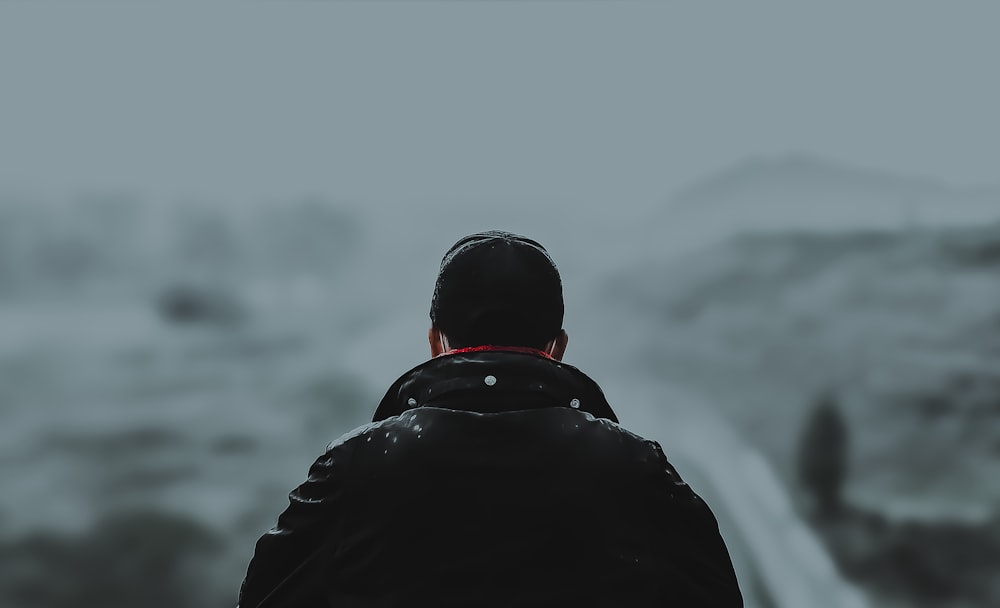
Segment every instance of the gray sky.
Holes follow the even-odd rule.
[[[803,3],[479,2],[373,3],[221,3],[168,5],[12,3],[0,4],[0,190],[67,196],[83,189],[133,190],[149,198],[214,197],[236,202],[314,193],[374,204],[432,201],[540,201],[647,206],[663,201],[680,186],[750,156],[808,152],[864,166],[938,177],[959,184],[996,183],[1000,146],[1000,35],[1000,2],[839,2],[820,7]]]

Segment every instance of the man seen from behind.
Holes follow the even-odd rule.
[[[744,605],[730,558],[710,507],[684,483],[658,444],[622,428],[599,386],[581,371],[561,361],[567,345],[561,279],[551,257],[539,243],[511,233],[492,231],[466,236],[449,249],[442,262],[431,302],[429,341],[431,359],[404,374],[387,390],[370,423],[333,442],[312,466],[305,482],[289,494],[290,505],[258,543],[239,596],[241,608],[449,606],[738,608]]]

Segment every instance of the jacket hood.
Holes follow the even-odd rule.
[[[390,386],[373,415],[373,422],[381,421],[417,407],[428,406],[486,413],[553,407],[574,408],[617,423],[618,419],[597,383],[575,367],[534,353],[500,348],[488,350],[469,350],[441,355],[417,366],[405,373]]]

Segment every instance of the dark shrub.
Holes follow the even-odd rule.
[[[50,533],[37,533],[0,546],[0,560],[5,566],[0,572],[0,604],[8,608],[136,608],[198,608],[222,605],[221,598],[211,598],[204,568],[221,547],[220,540],[198,523],[184,517],[151,511],[134,511],[104,518],[83,535],[69,536]]]
[[[842,504],[842,490],[847,470],[847,426],[835,398],[832,394],[824,394],[816,402],[803,430],[798,448],[798,480],[807,493],[813,509],[820,514],[828,514],[840,511]]]

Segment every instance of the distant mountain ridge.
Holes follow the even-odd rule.
[[[783,157],[750,159],[684,187],[669,199],[664,209],[664,220],[711,233],[799,230],[838,231],[844,229],[886,229],[909,228],[927,225],[965,225],[1000,219],[1000,187],[960,188],[939,180],[867,169],[807,154],[791,154]]]

